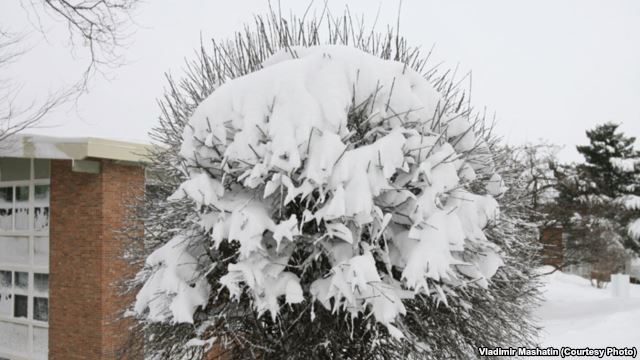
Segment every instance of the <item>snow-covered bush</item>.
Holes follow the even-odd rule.
[[[211,54],[203,50],[200,59],[190,64],[188,77],[177,85],[173,80],[162,106],[161,124],[153,133],[166,147],[155,155],[153,169],[160,176],[142,216],[146,226],[145,244],[150,253],[133,284],[141,284],[133,310],[150,339],[146,346],[156,358],[200,357],[213,344],[236,358],[417,358],[474,357],[476,345],[511,346],[527,344],[534,329],[526,317],[536,291],[530,266],[534,260],[531,228],[521,221],[516,203],[501,209],[497,198],[508,199],[495,147],[483,125],[483,119],[472,113],[453,77],[434,70],[424,71],[426,59],[392,32],[383,35],[354,28],[348,19],[284,20],[273,14],[265,21],[257,17],[256,28],[237,35],[233,42],[215,43]]]

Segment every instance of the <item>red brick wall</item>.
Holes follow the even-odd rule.
[[[561,267],[563,262],[563,229],[558,227],[542,228],[541,231],[541,242],[543,246],[542,255],[542,261],[544,265],[551,265],[557,267]]]
[[[50,275],[49,359],[118,359],[123,344],[130,339],[130,320],[119,320],[120,314],[130,299],[121,297],[115,283],[133,271],[121,258],[125,243],[118,232],[123,226],[128,202],[144,192],[144,169],[138,166],[124,165],[108,160],[101,160],[101,170],[99,174],[80,173],[71,171],[71,161],[53,160],[51,164]],[[143,358],[130,354],[125,358]]]

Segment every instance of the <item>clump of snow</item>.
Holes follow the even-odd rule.
[[[630,210],[640,210],[640,196],[634,195],[626,195],[616,198],[616,202],[620,203],[622,205],[627,209]]]
[[[241,296],[242,288],[241,284],[246,284],[249,288],[254,300],[254,307],[260,316],[268,310],[274,321],[280,309],[279,298],[284,297],[286,304],[300,303],[304,300],[299,277],[290,272],[283,271],[288,260],[288,256],[277,258],[269,258],[254,250],[251,256],[234,264],[229,265],[227,274],[220,279],[220,283],[227,288],[231,295],[232,300],[237,299]]]
[[[249,294],[256,312],[276,318],[282,305],[312,301],[334,311],[346,311],[354,317],[370,313],[396,337],[403,337],[402,331],[393,324],[406,312],[402,301],[419,293],[446,301],[442,284],[485,286],[503,263],[499,248],[488,240],[483,230],[499,220],[499,207],[493,196],[499,196],[507,190],[495,168],[489,146],[477,135],[466,117],[435,118],[442,96],[419,74],[400,62],[384,60],[353,48],[338,46],[297,47],[277,54],[265,62],[263,69],[223,84],[197,107],[184,131],[181,153],[189,167],[188,178],[170,199],[190,198],[200,211],[199,224],[211,234],[211,246],[214,251],[222,241],[238,241],[239,259],[229,265],[220,282],[234,300]],[[167,319],[165,308],[170,308],[174,321],[191,321],[194,309],[205,304],[209,289],[197,275],[195,260],[178,246],[184,238],[177,238],[154,253],[147,262],[149,266],[166,266],[165,270],[152,275],[141,292],[135,309],[140,313],[149,307],[151,319]],[[307,295],[294,270],[287,267],[295,246],[304,246],[329,259],[332,268],[309,284]],[[465,185],[478,179],[478,173],[490,178],[485,185],[486,195],[472,193]],[[177,269],[177,261],[185,258],[195,263],[184,272]],[[283,209],[294,203],[305,211],[284,216]],[[305,234],[304,225],[312,222],[325,231]],[[356,124],[350,112],[356,108],[364,112]],[[401,278],[393,278],[392,267],[400,270]],[[376,265],[383,261],[386,272]]]
[[[631,222],[627,227],[629,235],[630,236],[635,239],[640,239],[640,218],[638,218]]]
[[[635,211],[640,210],[640,196],[634,195],[625,195],[615,199],[616,202],[621,205],[628,210]],[[627,231],[630,237],[636,240],[640,240],[640,218],[636,218],[631,220],[627,227]]]
[[[400,291],[391,284],[383,281],[376,268],[372,253],[368,252],[366,254],[353,257],[336,265],[331,271],[332,275],[328,278],[315,280],[311,285],[311,291],[315,300],[319,301],[326,309],[333,310],[343,309],[355,315],[363,311],[369,306],[377,321],[387,326],[391,335],[398,338],[403,337],[402,332],[391,324],[396,319],[398,315],[405,314],[406,310],[402,302],[402,296],[411,297],[406,292]]]
[[[634,172],[636,167],[640,165],[640,158],[622,158],[610,157],[610,162],[614,168],[622,172]]]
[[[581,195],[576,198],[577,201],[584,204],[589,204],[600,205],[609,203],[613,200],[612,199],[606,195],[600,194],[588,194],[584,195]]]
[[[499,196],[506,192],[507,188],[504,182],[504,181],[500,175],[500,174],[495,173],[497,174],[493,174],[486,185],[486,189],[489,194],[493,196]]]
[[[198,307],[206,305],[208,298],[210,287],[206,280],[198,275],[198,262],[188,251],[188,239],[182,236],[176,236],[163,246],[153,252],[146,260],[146,266],[155,270],[151,275],[137,295],[134,310],[138,314],[142,314],[148,310],[147,318],[152,321],[171,321],[177,323],[193,323],[193,313]]]
[[[216,337],[212,337],[210,338],[205,340],[197,338],[190,339],[185,345],[185,347],[203,347],[205,351],[208,351],[213,345],[217,339]]]

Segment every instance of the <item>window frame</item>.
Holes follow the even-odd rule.
[[[34,297],[46,298],[50,307],[50,298],[49,287],[45,295],[35,290],[35,274],[45,274],[49,276],[49,259],[44,263],[36,263],[35,244],[35,238],[45,238],[50,245],[49,234],[49,226],[39,230],[35,230],[35,209],[42,206],[36,206],[35,195],[35,187],[41,185],[49,185],[49,199],[46,204],[49,209],[49,218],[51,213],[50,202],[50,178],[35,179],[35,160],[30,158],[30,175],[28,180],[22,180],[0,181],[0,187],[13,187],[13,209],[12,230],[0,229],[0,236],[9,237],[24,237],[28,243],[28,262],[20,264],[0,261],[0,270],[11,272],[12,281],[11,288],[12,299],[11,304],[11,316],[0,315],[0,322],[4,322],[28,326],[27,353],[16,353],[10,352],[5,355],[6,349],[0,348],[0,357],[4,356],[31,357],[47,356],[48,354],[34,353],[34,328],[40,328],[49,329],[48,321],[34,320]],[[16,230],[16,188],[22,186],[29,186],[29,198],[25,205],[29,209],[28,220],[28,230]],[[14,318],[15,300],[15,294],[27,296],[27,318]],[[16,291],[16,272],[28,272],[28,285],[26,291],[22,290]],[[42,199],[37,203],[42,205]]]

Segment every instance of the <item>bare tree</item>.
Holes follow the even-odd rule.
[[[25,52],[24,37],[0,28],[0,143],[12,135],[35,125],[53,109],[87,89],[88,80],[93,73],[107,67],[114,67],[123,64],[120,52],[123,47],[123,42],[131,33],[129,29],[130,13],[139,0],[22,0],[23,7],[40,22],[41,15],[47,14],[56,20],[62,20],[68,28],[71,45],[75,47],[79,39],[89,51],[90,60],[80,80],[76,84],[50,94],[42,101],[33,100],[25,104],[19,101],[21,86],[12,79],[3,76],[9,66],[20,59]]]
[[[54,108],[65,101],[77,90],[76,86],[51,94],[43,101],[39,103],[33,102],[26,104],[20,104],[18,99],[20,92],[20,86],[15,83],[11,78],[3,77],[0,73],[0,144],[10,136],[23,130],[34,126],[48,113]],[[18,60],[25,51],[21,44],[23,38],[15,34],[0,30],[0,70],[5,70],[9,65]]]
[[[95,71],[122,65],[123,61],[121,51],[125,45],[125,41],[132,33],[131,25],[133,22],[130,14],[141,0],[21,0],[24,7],[39,20],[42,14],[48,15],[55,20],[61,20],[68,26],[69,39],[72,46],[81,45],[88,49],[90,60],[85,72],[83,80],[86,82],[91,74]]]
[[[549,205],[553,203],[556,193],[555,189],[557,180],[553,171],[553,165],[556,161],[556,155],[561,147],[541,141],[540,143],[529,143],[518,146],[506,146],[502,151],[502,160],[504,169],[503,174],[505,178],[509,178],[521,191],[517,191],[513,194],[519,195],[510,199],[526,208],[529,220],[537,226],[543,226],[553,225],[554,218],[548,214]]]

